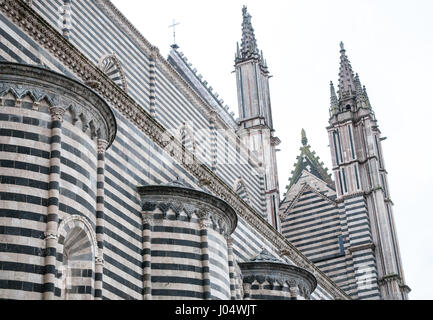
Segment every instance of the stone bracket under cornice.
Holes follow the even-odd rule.
[[[370,249],[374,251],[376,246],[375,245],[373,242],[370,242],[368,243],[356,246],[349,247],[348,250],[351,254],[355,252],[363,250]]]
[[[367,195],[367,193],[363,191],[357,191],[359,192],[355,192],[348,194],[343,195],[337,198],[335,201],[337,204],[342,203],[346,200],[363,195],[361,196]]]

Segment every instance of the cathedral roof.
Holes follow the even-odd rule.
[[[179,46],[173,47],[170,52],[167,60],[190,86],[196,91],[201,98],[205,101],[217,112],[227,125],[237,130],[237,122],[234,118],[234,113],[230,111],[230,106],[224,105],[224,101],[203,78],[188,60],[184,54],[178,50]]]
[[[300,148],[301,154],[297,158],[297,162],[294,164],[295,168],[292,172],[291,171],[292,175],[289,179],[289,185],[285,187],[288,190],[294,184],[298,181],[302,174],[303,170],[306,170],[318,178],[325,182],[330,186],[335,185],[330,175],[327,171],[328,169],[324,167],[324,163],[320,161],[318,156],[316,156],[314,151],[311,151],[311,147],[308,143],[308,140],[304,129],[302,129],[301,136],[302,147]]]

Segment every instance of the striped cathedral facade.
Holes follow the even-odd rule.
[[[332,168],[335,181],[331,177],[320,158],[312,151],[304,130],[302,130],[302,146],[285,195],[280,208],[281,232],[302,252],[337,284],[354,299],[408,299],[409,288],[405,283],[393,217],[392,206],[381,144],[381,134],[365,88],[361,84],[358,74],[355,76],[343,45],[341,42],[338,97],[331,81],[331,104],[328,130],[332,160]]]
[[[242,42],[236,53],[236,73],[240,119],[235,119],[224,102],[174,45],[167,59],[161,55],[158,49],[146,40],[109,0],[0,0],[0,299],[142,299],[350,299],[350,292],[342,285],[335,282],[324,266],[317,264],[283,233],[284,227],[279,220],[279,191],[275,153],[279,140],[273,130],[267,66],[262,53],[258,50],[250,15],[243,9]]]

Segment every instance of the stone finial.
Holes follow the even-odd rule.
[[[303,145],[303,146],[307,146],[308,142],[308,140],[306,136],[306,133],[304,129],[302,129],[301,132],[301,141]]]
[[[330,85],[330,94],[331,110],[336,109],[338,109],[338,100],[333,83],[331,80]]]
[[[369,99],[366,88],[367,87],[363,86],[363,94],[367,102],[369,107],[371,108],[370,102]]]
[[[253,57],[259,58],[258,54],[257,43],[254,32],[251,22],[251,15],[247,11],[247,7],[243,6],[242,12],[243,16],[242,29],[242,37],[240,53],[240,58],[245,59]]]

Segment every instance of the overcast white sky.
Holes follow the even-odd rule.
[[[354,71],[359,73],[361,81],[365,86],[377,117],[382,135],[388,137],[383,143],[385,161],[389,177],[390,189],[407,284],[412,288],[410,299],[433,299],[433,282],[431,274],[433,262],[433,211],[430,199],[433,195],[432,132],[433,105],[431,95],[433,87],[433,0],[404,1],[400,0],[299,0],[295,1],[229,0],[212,1],[206,0],[161,0],[157,1],[111,0],[152,44],[157,46],[166,57],[173,41],[172,29],[168,28],[174,18],[180,24],[176,29],[176,39],[180,49],[231,109],[237,114],[237,102],[235,78],[233,73],[236,44],[241,38],[242,6],[247,4],[259,47],[263,51],[272,75],[270,85],[274,122],[277,135],[282,141],[278,155],[280,187],[283,193],[301,144],[300,129],[305,128],[310,145],[330,169],[331,164],[326,127],[328,123],[329,93],[329,81],[338,82],[339,42],[343,41]]]

